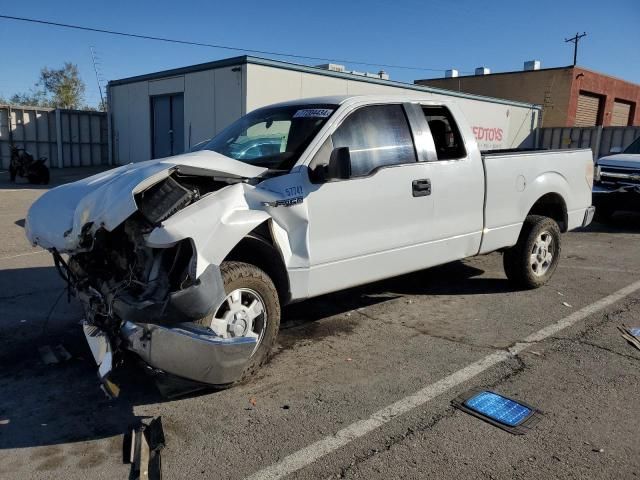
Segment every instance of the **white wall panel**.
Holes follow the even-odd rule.
[[[205,71],[190,73],[185,76],[184,107],[185,131],[185,147],[187,150],[198,143],[212,137],[216,133],[215,116],[216,107],[215,100],[215,78],[214,69]]]
[[[180,76],[163,79],[149,81],[148,86],[148,91],[149,95],[161,95],[184,92],[185,86],[185,80],[184,76]]]
[[[214,70],[215,82],[214,102],[215,106],[215,129],[217,133],[234,121],[242,116],[243,110],[243,69],[240,67],[228,67],[226,68],[219,68]]]

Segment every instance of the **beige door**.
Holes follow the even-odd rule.
[[[600,117],[600,106],[601,100],[599,96],[583,93],[579,93],[578,102],[575,120],[575,126],[580,127],[585,127],[596,126]]]
[[[631,111],[631,105],[628,103],[618,101],[614,101],[611,122],[611,126],[629,126],[629,119]]]

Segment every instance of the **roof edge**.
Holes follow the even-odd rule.
[[[115,80],[109,82],[109,87],[127,84],[136,82],[153,80],[211,69],[250,64],[258,65],[287,70],[345,79],[359,82],[370,83],[422,92],[440,94],[454,97],[478,100],[493,103],[516,106],[534,109],[542,109],[540,105],[468,93],[428,86],[390,80],[386,80],[327,70],[316,67],[244,55],[211,62],[204,63]]]

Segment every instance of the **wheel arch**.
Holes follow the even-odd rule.
[[[273,220],[266,220],[248,233],[236,244],[226,256],[223,261],[238,261],[252,264],[265,271],[274,283],[278,294],[281,305],[287,304],[291,299],[289,276],[282,254],[274,237],[270,224]]]
[[[538,215],[551,218],[556,221],[562,233],[566,232],[568,228],[568,212],[566,202],[561,194],[554,192],[549,192],[539,197],[533,204],[528,211],[527,216],[534,215]]]

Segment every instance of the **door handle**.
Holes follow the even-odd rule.
[[[419,179],[412,181],[412,193],[413,197],[427,196],[431,194],[431,183],[430,179]]]

